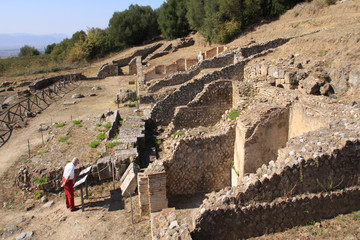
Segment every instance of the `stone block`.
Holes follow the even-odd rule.
[[[137,186],[137,174],[140,169],[139,164],[138,166],[135,162],[131,163],[120,180],[121,182],[122,197],[130,197],[130,191],[132,195],[134,193]]]

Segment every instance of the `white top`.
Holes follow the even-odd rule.
[[[73,180],[74,178],[74,171],[75,167],[73,163],[71,162],[70,162],[66,164],[64,171],[63,176],[65,179],[69,176],[70,176],[69,180]]]

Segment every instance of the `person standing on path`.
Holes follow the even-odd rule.
[[[72,161],[66,164],[63,175],[62,183],[61,187],[64,187],[66,202],[66,207],[70,209],[70,211],[76,211],[74,200],[74,188],[75,168],[78,164],[79,163],[79,159],[75,157]]]

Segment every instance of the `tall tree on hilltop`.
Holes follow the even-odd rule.
[[[108,31],[109,35],[117,46],[129,46],[141,44],[145,41],[150,39],[159,34],[160,34],[159,29],[157,22],[157,14],[150,6],[146,6],[130,5],[129,9],[122,12],[115,12],[109,22]]]
[[[185,36],[189,33],[189,25],[186,16],[187,11],[186,4],[185,0],[169,0],[160,7],[158,21],[161,32],[166,39],[173,39]]]

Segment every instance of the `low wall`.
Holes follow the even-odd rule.
[[[144,59],[150,54],[163,45],[163,43],[157,43],[155,44],[146,46],[143,48],[135,51],[129,56],[122,59],[116,60],[105,64],[100,67],[98,72],[97,74],[98,78],[104,78],[110,76],[115,76],[119,74],[119,70],[118,69],[129,64],[132,59],[138,56],[141,56],[142,61]]]
[[[193,101],[192,101],[186,106],[180,106],[175,109],[173,124],[173,131],[184,128],[192,128],[200,126],[208,126],[216,124],[221,118],[225,111],[231,108],[232,104],[232,81],[220,80],[213,83],[208,84],[201,93],[198,94]]]
[[[207,210],[203,211],[201,217],[196,219],[195,224],[195,229],[191,234],[193,239],[242,239],[259,236],[270,233],[283,231],[294,226],[302,225],[306,225],[313,221],[335,217],[339,214],[345,214],[360,209],[360,187],[353,187],[329,193],[305,194],[287,199],[278,199],[270,203],[262,203],[252,204],[245,206],[237,206],[234,208]]]
[[[276,48],[286,43],[295,37],[290,37],[288,38],[282,38],[276,39],[263,43],[250,45],[250,46],[241,47],[239,52],[238,54],[244,58],[248,58],[248,57],[259,53],[272,48]]]
[[[187,105],[190,101],[194,99],[196,95],[202,91],[205,85],[221,78],[228,79],[233,79],[242,80],[244,67],[248,60],[244,60],[234,64],[230,65],[212,73],[199,78],[193,80],[180,86],[175,92],[167,96],[164,100],[157,102],[153,109],[151,114],[151,118],[156,122],[161,125],[168,125],[173,117],[174,116],[175,108],[179,106]]]
[[[74,73],[72,74],[68,74],[56,76],[48,78],[41,79],[34,82],[29,85],[29,88],[33,90],[40,90],[45,88],[57,82],[62,81],[71,81],[82,80],[86,78],[82,73]]]
[[[229,53],[225,53],[215,57],[216,58],[208,59],[198,63],[192,67],[186,72],[181,72],[173,74],[174,75],[167,76],[163,79],[156,82],[150,85],[148,89],[149,92],[155,92],[165,87],[178,85],[186,82],[190,80],[201,72],[201,70],[209,68],[218,68],[227,66],[234,63],[234,58],[235,52],[231,52]],[[186,67],[187,66],[194,63],[194,59],[190,59],[190,63],[186,63]],[[197,63],[197,58],[196,61]]]
[[[360,208],[359,201],[352,200],[359,198],[359,182],[360,166],[359,162],[360,150],[359,129],[356,123],[347,123],[345,127],[340,120],[347,122],[347,117],[341,113],[346,107],[338,105],[340,116],[335,117],[330,129],[320,129],[316,132],[309,132],[301,136],[292,138],[277,159],[261,166],[256,172],[242,178],[238,186],[222,190],[205,201],[194,217],[195,229],[193,233],[196,240],[206,236],[211,236],[210,239],[236,239],[264,234],[265,229],[270,233],[301,224],[306,224],[309,220],[330,217]],[[355,109],[352,113],[346,115],[356,114]],[[256,221],[259,227],[253,226]],[[355,189],[349,192],[347,188]],[[212,228],[216,222],[216,229]]]

